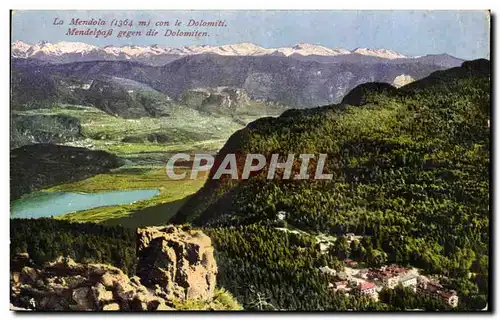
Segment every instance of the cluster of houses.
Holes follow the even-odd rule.
[[[404,287],[415,287],[417,284],[417,279],[418,275],[414,272],[410,272],[410,269],[398,266],[387,266],[377,269],[369,269],[366,273],[366,278],[372,280],[379,280],[382,284],[383,287],[391,288],[395,288],[399,283]]]
[[[452,290],[447,290],[443,288],[443,286],[436,282],[433,282],[426,278],[420,275],[418,284],[416,287],[416,292],[422,295],[433,298],[433,299],[440,300],[444,303],[448,305],[453,307],[457,307],[458,303],[458,297],[456,291]]]
[[[344,261],[346,265],[345,271],[337,272],[327,266],[320,268],[320,272],[326,275],[329,280],[329,287],[332,291],[347,294],[364,295],[377,300],[379,291],[383,288],[394,288],[398,285],[411,288],[419,294],[439,300],[453,307],[458,306],[458,297],[455,291],[445,289],[438,283],[431,281],[427,278],[418,274],[417,270],[396,266],[386,266],[379,268],[361,269],[357,269],[357,262],[347,259]]]

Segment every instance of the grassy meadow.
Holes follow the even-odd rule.
[[[170,116],[157,118],[147,117],[135,119],[126,119],[111,115],[95,107],[70,105],[59,105],[49,109],[38,109],[13,112],[17,115],[62,115],[74,117],[80,121],[82,139],[65,144],[107,151],[118,154],[124,154],[148,152],[176,152],[190,150],[198,150],[209,151],[218,150],[232,133],[242,128],[242,124],[229,117],[207,115],[188,108],[174,107]],[[134,139],[133,144],[126,139]],[[163,140],[157,142],[158,137]]]

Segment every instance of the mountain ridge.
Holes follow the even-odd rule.
[[[214,54],[224,56],[279,56],[295,58],[312,57],[316,60],[327,58],[329,63],[340,61],[351,60],[350,56],[356,57],[360,56],[368,59],[373,58],[388,62],[395,63],[424,58],[428,56],[409,56],[384,48],[375,49],[371,48],[356,48],[352,50],[341,48],[330,48],[320,45],[301,42],[289,47],[267,48],[251,43],[240,43],[217,46],[207,45],[184,46],[179,48],[154,45],[146,46],[128,45],[118,46],[110,45],[101,47],[81,42],[71,42],[63,41],[55,43],[44,41],[31,45],[19,40],[11,44],[11,56],[15,58],[33,58],[54,63],[63,63],[102,60],[129,60],[138,61],[152,65],[162,65],[182,57],[206,54]],[[462,60],[457,58],[453,59]]]
[[[368,57],[378,59],[369,63],[347,61],[336,63],[324,63],[312,60],[272,55],[262,56],[224,56],[213,54],[202,54],[182,57],[162,66],[152,66],[134,60],[98,61],[86,61],[61,64],[46,64],[30,61],[31,59],[12,59],[13,71],[29,72],[28,80],[47,73],[53,77],[76,77],[82,79],[93,79],[104,75],[125,78],[146,84],[156,90],[164,93],[173,98],[177,98],[186,90],[202,87],[232,87],[245,89],[252,99],[277,102],[294,107],[311,107],[338,102],[349,90],[362,83],[369,82],[385,82],[392,83],[397,76],[406,75],[417,80],[433,72],[445,68],[433,63],[427,63],[420,61],[404,62],[395,64],[387,63],[375,57]],[[452,67],[461,64],[453,61]]]
[[[219,153],[215,163],[220,163],[225,155],[231,153],[242,155],[250,153],[271,154],[277,151],[284,154],[291,145],[295,153],[328,153],[331,158],[326,166],[332,170],[336,170],[340,178],[337,182],[311,184],[311,189],[321,195],[334,184],[340,182],[339,188],[342,189],[346,183],[356,185],[359,174],[372,183],[379,182],[373,177],[373,170],[378,174],[382,172],[381,168],[406,167],[408,162],[390,153],[400,148],[406,152],[414,153],[412,157],[421,156],[420,152],[426,153],[433,148],[419,146],[410,151],[405,131],[412,130],[402,126],[415,122],[413,114],[426,118],[428,112],[437,117],[446,117],[446,112],[414,101],[424,100],[424,93],[432,95],[426,103],[447,106],[449,101],[445,103],[435,97],[446,94],[450,100],[457,90],[464,90],[466,99],[478,100],[476,104],[469,104],[470,108],[478,108],[469,114],[474,116],[474,127],[468,125],[467,131],[455,130],[452,145],[461,139],[478,139],[476,130],[483,134],[487,128],[485,119],[488,115],[488,110],[482,110],[490,96],[482,96],[479,92],[489,92],[484,87],[490,73],[490,61],[483,59],[478,59],[444,71],[437,71],[424,78],[397,89],[387,90],[389,85],[382,86],[378,83],[373,90],[358,90],[363,87],[373,87],[374,84],[364,84],[352,90],[346,97],[375,94],[374,98],[370,98],[368,107],[357,107],[368,102],[354,103],[355,108],[342,104],[301,110],[293,109],[287,111],[277,118],[263,118],[251,123],[231,136]],[[177,222],[189,222],[202,225],[220,225],[236,223],[246,223],[273,218],[276,210],[290,210],[299,208],[296,204],[283,201],[276,194],[275,187],[292,188],[281,195],[286,200],[286,194],[292,190],[303,188],[306,184],[286,182],[281,185],[274,180],[252,178],[248,180],[232,183],[225,179],[211,179],[217,168],[213,167],[205,186],[182,207],[172,221]],[[326,152],[325,150],[350,150],[352,156],[358,156],[363,148],[378,161],[366,162],[366,166],[373,165],[377,168],[372,170],[363,168],[364,163],[356,162],[358,172],[351,168],[352,164],[342,158],[338,152]],[[379,137],[370,140],[363,134],[357,134],[351,127],[355,127],[363,133],[368,125],[380,135],[383,122],[371,120],[378,117],[391,125],[386,125],[387,142]],[[287,221],[294,225],[309,228],[328,229],[322,224],[306,223],[297,210],[293,221]],[[440,122],[432,124],[441,131],[443,142],[450,138]],[[397,144],[394,136],[389,133],[393,126],[400,128],[398,132],[403,138]],[[263,202],[263,209],[260,213],[252,203],[256,198]],[[304,143],[312,136],[322,137],[316,145]],[[394,110],[405,110],[409,120],[399,120],[401,113]],[[433,169],[432,165],[423,160],[422,171]],[[358,115],[367,125],[360,125],[353,115]],[[308,123],[315,133],[306,132],[304,123]],[[245,195],[252,192],[256,193],[248,198],[253,200],[244,203]],[[277,202],[270,205],[265,200],[267,196]],[[345,126],[338,125],[343,118],[348,119]],[[343,137],[349,132],[356,138],[348,139]],[[459,127],[465,125],[458,120],[452,124]],[[463,109],[453,106],[460,113],[468,115]],[[300,210],[310,211],[310,204]],[[335,140],[344,141],[335,147]],[[431,130],[427,134],[431,136],[437,133]],[[313,149],[303,150],[306,146]],[[238,164],[239,173],[241,168]]]
[[[102,47],[88,44],[81,42],[72,42],[64,41],[53,43],[42,41],[33,45],[28,44],[19,40],[12,44],[13,53],[17,55],[24,53],[29,57],[39,51],[56,54],[71,53],[83,53],[95,50],[102,50],[107,53],[116,55],[123,53],[132,56],[146,54],[166,54],[164,53],[185,55],[207,53],[213,53],[223,55],[261,55],[281,53],[287,56],[295,53],[303,55],[339,55],[356,53],[366,55],[373,55],[388,59],[405,58],[410,57],[385,48],[378,49],[358,48],[351,50],[342,48],[329,48],[324,46],[300,42],[290,47],[266,48],[260,46],[252,43],[240,43],[217,46],[206,45],[192,46],[184,46],[179,48],[154,45],[146,46],[128,45],[116,46],[110,45]]]

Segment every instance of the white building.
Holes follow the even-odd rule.
[[[286,212],[284,211],[279,211],[277,214],[277,219],[280,220],[284,220],[286,217]]]
[[[417,280],[418,276],[414,274],[408,274],[400,278],[399,282],[401,283],[403,287],[416,287],[417,283]]]
[[[376,286],[374,283],[367,281],[366,282],[360,283],[357,288],[357,292],[362,295],[370,296],[371,297],[375,296],[376,292]]]

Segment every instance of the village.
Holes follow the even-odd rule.
[[[319,271],[325,275],[328,280],[328,287],[334,292],[343,293],[347,295],[363,295],[378,301],[378,296],[380,291],[385,288],[393,289],[399,285],[410,288],[415,292],[420,295],[439,300],[453,308],[457,307],[458,303],[458,297],[455,291],[446,289],[441,285],[437,279],[431,278],[420,274],[419,270],[415,268],[408,268],[395,265],[383,266],[379,268],[363,268],[354,260],[348,258],[344,259],[345,266],[344,271],[337,271],[327,266],[319,267]],[[362,238],[349,232],[346,236],[349,242]],[[320,250],[325,248],[326,246],[320,246]]]
[[[319,267],[319,271],[324,274],[328,282],[328,288],[333,292],[342,293],[348,295],[363,295],[378,301],[379,292],[384,288],[393,289],[399,285],[410,288],[419,295],[438,300],[453,308],[458,307],[458,296],[456,291],[446,289],[440,284],[438,279],[420,274],[420,271],[416,268],[410,268],[394,265],[387,265],[376,268],[364,268],[361,263],[347,258],[343,260],[344,264],[344,271],[338,271],[328,266]],[[316,243],[318,250],[326,255],[330,248],[337,241],[337,237],[323,234],[315,235]],[[286,227],[277,227],[276,229],[289,233],[309,235],[307,232],[294,228],[293,230]],[[362,236],[351,233],[346,233],[345,236],[349,245],[354,241],[361,241]],[[279,211],[276,217],[276,221],[285,221],[287,212]]]

